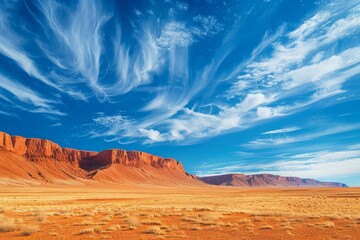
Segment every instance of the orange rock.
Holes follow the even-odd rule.
[[[27,151],[26,140],[26,138],[19,136],[12,136],[11,138],[13,147],[13,151],[18,155],[22,156],[26,156],[25,155]]]
[[[53,158],[55,154],[54,152],[57,151],[61,151],[61,147],[59,145],[48,140],[39,139],[33,138],[31,138],[26,140],[27,151],[26,152],[26,156],[31,157],[48,157]]]
[[[10,135],[6,133],[2,132],[0,132],[0,147],[5,148],[3,149],[11,151],[13,150],[13,146],[12,144]]]
[[[114,149],[110,150],[106,150],[98,153],[98,154],[96,157],[96,158],[98,162],[103,164],[104,165],[115,163],[121,163],[125,165],[128,165],[128,161],[129,162],[127,153],[125,150],[121,150]]]
[[[52,141],[34,138],[27,139],[19,136],[14,136],[10,137],[8,134],[0,132],[0,145],[3,149],[15,152],[17,155],[24,156],[32,160],[49,159],[53,159],[56,161],[67,162],[76,167],[80,167],[84,169],[91,170],[104,167],[113,164],[118,164],[130,167],[150,166],[156,168],[166,168],[173,169],[182,173],[185,173],[182,164],[171,158],[164,158],[144,152],[136,151],[129,151],[117,149],[106,150],[101,152],[84,151],[68,148],[63,148]]]

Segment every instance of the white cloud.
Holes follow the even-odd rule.
[[[238,46],[239,28],[234,28],[224,37],[221,47],[215,50],[212,58],[207,65],[194,72],[190,72],[191,67],[188,61],[190,54],[189,50],[195,46],[202,36],[216,34],[222,31],[223,27],[215,17],[199,15],[193,18],[194,25],[177,20],[175,14],[170,21],[159,24],[155,35],[149,35],[152,52],[149,56],[149,71],[167,67],[169,75],[166,85],[156,88],[153,95],[140,110],[148,115],[131,123],[134,129],[143,129],[142,132],[138,131],[136,136],[130,133],[118,135],[143,139],[155,139],[159,138],[163,141],[191,142],[193,140],[208,138],[226,132],[243,130],[253,126],[264,120],[296,113],[316,103],[321,106],[323,100],[347,92],[343,88],[343,84],[352,77],[360,73],[360,56],[359,49],[348,37],[356,38],[356,33],[359,26],[356,20],[360,7],[352,9],[349,5],[340,7],[320,6],[325,9],[319,11],[287,34],[285,25],[280,26],[275,33],[266,32],[257,47],[252,50],[248,59],[240,61],[232,66],[234,70],[222,70],[229,57],[234,58],[234,53]],[[284,138],[260,139],[249,144],[267,146],[274,144],[282,144],[313,139],[323,136],[321,133]],[[125,72],[118,75],[131,76],[131,60],[128,56],[130,50],[126,46],[120,48],[121,67]],[[215,97],[212,92],[221,83],[225,83],[220,86],[229,88]],[[330,33],[335,26],[347,31],[339,31],[335,38]],[[200,92],[209,98],[196,98]],[[338,45],[341,40],[347,43]],[[337,104],[330,101],[326,104]],[[154,89],[149,87],[148,92]]]
[[[230,89],[228,90],[226,98],[227,97],[229,99],[244,95],[245,93],[244,89],[245,90],[248,89],[251,85],[249,81],[241,80],[238,81],[232,85]]]
[[[260,105],[269,101],[265,96],[265,95],[261,93],[257,93],[253,94],[249,93],[251,94],[247,94],[247,95],[243,101],[241,103],[237,104],[235,108],[241,111],[246,112],[247,112],[255,107],[256,107]]]
[[[52,62],[62,68],[66,68],[67,70],[80,75],[97,96],[101,98],[106,98],[106,94],[98,80],[100,72],[100,57],[102,53],[102,44],[101,31],[104,24],[109,20],[110,16],[103,13],[100,6],[95,2],[80,1],[76,4],[75,9],[69,8],[54,0],[49,1],[39,1],[39,9],[46,19],[38,21],[43,27],[44,31],[48,32],[52,36],[48,43],[38,40],[39,45],[48,56],[50,60],[56,59],[58,61]],[[64,13],[67,17],[67,21],[63,21]]]
[[[106,116],[102,114],[99,116],[94,118],[93,121],[95,124],[106,127],[112,127],[118,124],[129,125],[131,122],[128,118],[122,115],[114,115]]]
[[[44,113],[58,115],[66,115],[58,110],[54,106],[59,104],[59,102],[42,96],[38,93],[31,89],[13,80],[11,80],[1,75],[0,76],[0,88],[8,92],[17,100],[19,104],[15,103],[14,101],[10,101],[10,103],[23,110],[31,112],[40,113]]]
[[[149,143],[158,142],[162,142],[164,140],[161,135],[159,131],[152,129],[149,130],[145,129],[139,129],[140,133],[142,134],[149,139],[148,141]]]
[[[58,122],[56,123],[55,123],[49,126],[51,127],[55,127],[62,126],[62,123]]]
[[[312,130],[311,133],[308,133],[295,136],[276,137],[276,138],[270,137],[272,138],[262,138],[251,141],[245,144],[244,145],[244,146],[252,148],[259,148],[272,147],[277,145],[281,145],[299,142],[307,141],[326,136],[342,133],[348,132],[356,130],[360,128],[360,124],[341,124],[343,125],[336,126],[332,126],[326,129],[316,130]]]
[[[194,41],[193,37],[190,30],[186,27],[184,23],[174,21],[172,22],[167,23],[162,31],[160,36],[157,40],[159,46],[166,48],[179,47],[187,47],[193,43]]]
[[[140,17],[139,16],[143,15],[141,11],[139,9],[135,9],[134,12],[136,15],[136,16]]]
[[[257,108],[257,112],[258,120],[270,118],[281,116],[285,116],[285,115],[289,114],[288,111],[289,107],[288,106],[284,106],[270,107],[265,106],[263,107],[259,107]]]
[[[360,47],[353,47],[355,48],[350,48],[336,55],[334,55],[320,62],[310,65],[305,66],[291,71],[285,74],[284,77],[285,79],[289,79],[290,81],[284,83],[284,88],[286,89],[293,88],[305,84],[309,82],[314,82],[318,81],[323,80],[325,76],[329,74],[338,72],[340,70],[348,68],[357,64],[360,62]]]
[[[160,57],[155,36],[156,32],[152,25],[150,24],[143,27],[136,37],[139,44],[139,51],[135,54],[130,52],[130,47],[126,45],[122,42],[121,29],[119,25],[117,25],[115,38],[113,39],[114,47],[114,62],[116,67],[117,77],[117,81],[111,85],[102,86],[102,89],[110,96],[117,96],[128,92],[141,85],[147,84],[151,82],[151,73],[156,71],[160,63],[161,65]]]
[[[288,127],[290,128],[285,128],[277,129],[269,131],[268,131],[261,133],[265,135],[274,134],[278,134],[292,132],[300,130],[302,128],[296,127]]]
[[[195,36],[204,37],[214,36],[224,30],[224,25],[218,22],[218,19],[214,16],[208,16],[198,15],[193,18],[194,22],[198,24],[197,26],[192,27],[192,32]]]
[[[313,79],[319,79],[331,71],[330,64],[336,68],[332,72],[339,70],[338,64],[343,63],[340,61],[345,59],[340,56],[341,60],[336,55],[327,59],[323,59],[322,64],[318,65],[316,64],[307,66],[309,57],[315,58],[318,62],[321,55],[325,57],[324,47],[331,49],[330,45],[351,35],[356,33],[360,26],[360,22],[353,19],[357,19],[360,12],[347,12],[347,10],[335,8],[333,10],[321,11],[316,14],[299,27],[272,45],[273,50],[270,56],[265,58],[259,59],[247,65],[246,69],[242,75],[246,74],[249,78],[265,86],[271,87],[291,78],[288,73],[290,71],[302,71],[296,69],[304,69],[301,73],[306,73],[306,77],[302,77],[302,80],[307,79],[303,82],[295,78],[293,82],[288,82],[287,84],[297,86],[305,84]],[[349,60],[354,63],[358,61],[358,57],[355,55]],[[309,76],[309,71],[317,75],[313,76]],[[337,34],[332,33],[336,29]],[[317,30],[322,28],[322,32]],[[346,51],[342,52],[347,55]],[[345,67],[346,64],[340,65]]]
[[[55,83],[47,78],[47,77],[43,75],[34,62],[34,61],[29,58],[21,47],[24,41],[21,37],[17,36],[15,32],[9,27],[9,23],[5,13],[1,8],[0,11],[0,15],[3,15],[0,19],[0,54],[1,54],[9,58],[13,61],[24,71],[30,76],[41,81],[43,83],[55,89],[60,90],[59,86]]]
[[[177,9],[182,10],[180,11],[184,11],[188,10],[189,6],[187,3],[178,1],[177,3],[176,1],[176,5]]]

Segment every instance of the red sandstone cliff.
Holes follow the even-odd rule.
[[[16,169],[10,168],[4,163],[13,161],[24,166],[22,177],[30,177],[30,179],[43,180],[47,182],[52,182],[53,175],[63,180],[69,178],[74,179],[78,178],[83,179],[100,179],[104,181],[118,181],[129,180],[149,182],[149,178],[158,182],[169,181],[176,183],[201,184],[198,180],[190,174],[186,173],[181,163],[171,158],[164,158],[143,152],[114,149],[98,152],[84,151],[61,147],[52,141],[33,138],[26,138],[18,136],[12,136],[0,131],[0,175],[16,176]],[[25,168],[33,169],[33,172],[29,172],[30,170]],[[4,167],[1,170],[1,163]],[[42,172],[37,169],[44,169]]]

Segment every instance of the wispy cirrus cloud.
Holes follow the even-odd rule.
[[[290,128],[285,128],[277,129],[269,131],[264,132],[261,134],[265,135],[274,134],[279,134],[291,132],[297,131],[301,129],[302,128],[296,127],[288,127]]]
[[[347,92],[342,88],[345,82],[360,73],[360,54],[352,54],[359,52],[359,47],[348,42],[348,37],[355,36],[360,26],[357,21],[359,9],[357,4],[348,3],[344,5],[327,5],[305,21],[296,28],[286,32],[286,26],[282,24],[273,36],[267,32],[257,47],[255,47],[247,60],[238,62],[234,70],[227,73],[221,72],[220,67],[236,47],[226,46],[226,51],[219,51],[220,55],[215,57],[209,64],[204,66],[198,75],[193,75],[189,70],[188,61],[189,47],[196,43],[198,34],[182,22],[171,22],[166,24],[157,41],[162,48],[170,49],[168,53],[168,61],[171,84],[158,92],[155,97],[141,110],[151,112],[149,117],[135,121],[134,125],[136,129],[155,132],[158,137],[150,142],[176,141],[181,142],[207,138],[226,132],[243,130],[253,126],[262,121],[296,113],[323,100]],[[210,84],[216,82],[218,75],[231,82],[228,92],[217,96],[216,102],[206,100],[199,103],[193,102],[194,98]],[[201,16],[194,16],[196,22],[206,22],[216,27],[209,26],[208,33],[222,31],[223,26],[210,17]],[[344,47],[335,51],[331,51],[338,41],[344,41]],[[236,36],[232,31],[225,36],[226,41],[232,40],[232,36]],[[284,142],[284,139],[276,139],[273,141]],[[296,141],[300,139],[287,139],[286,141]],[[210,111],[206,110],[208,106],[212,106]],[[144,137],[143,133],[139,135],[140,139]],[[195,106],[189,107],[190,101]],[[335,28],[338,34],[333,34]]]
[[[95,2],[88,3],[84,1],[79,1],[76,5],[74,10],[70,7],[65,6],[59,2],[52,0],[50,1],[39,1],[38,4],[39,9],[43,15],[43,19],[38,20],[44,31],[47,32],[47,42],[42,39],[38,39],[38,44],[47,56],[49,60],[59,68],[71,73],[72,77],[76,77],[77,81],[83,81],[87,82],[89,87],[101,98],[105,98],[106,94],[99,83],[100,65],[100,57],[102,53],[102,43],[101,32],[102,28],[111,16],[102,11],[102,7]],[[54,76],[58,76],[57,80],[61,82],[69,83],[70,79],[61,74],[62,70]],[[62,15],[65,13],[68,17],[67,21],[63,21]]]
[[[43,96],[29,88],[13,80],[11,80],[4,76],[0,75],[0,96],[5,96],[5,100],[16,108],[19,108],[26,111],[38,113],[44,113],[54,115],[66,115],[66,114],[56,109],[57,105],[61,104],[59,101],[50,99]],[[10,95],[14,100],[12,101],[7,98],[6,99],[6,95]]]
[[[57,99],[70,97],[74,101],[90,102],[94,101],[115,106],[122,114],[116,118],[113,112],[107,111],[104,116],[93,115],[92,125],[102,126],[89,131],[92,137],[103,137],[116,141],[124,140],[145,143],[168,142],[187,143],[204,139],[225,133],[244,130],[265,122],[300,112],[310,107],[321,106],[325,100],[346,95],[348,90],[343,86],[360,73],[360,53],[358,33],[360,26],[360,5],[355,2],[344,1],[340,3],[320,4],[300,22],[281,22],[271,27],[252,32],[248,30],[248,24],[254,20],[265,21],[277,12],[278,3],[274,3],[268,10],[257,15],[249,9],[257,8],[257,4],[242,10],[245,14],[241,17],[237,12],[237,4],[230,7],[224,2],[213,9],[203,10],[190,3],[167,1],[158,8],[151,2],[132,6],[130,14],[123,16],[120,8],[115,10],[101,2],[76,1],[71,4],[55,0],[47,1],[40,0],[32,3],[14,2],[1,18],[0,30],[8,37],[0,37],[0,54],[9,59],[31,78],[28,83],[17,76],[12,78],[24,86],[31,86],[31,79],[38,79],[41,85],[36,85],[32,92],[41,92],[42,99]],[[15,7],[27,9],[30,16],[26,23],[21,17],[18,24],[8,24],[8,14],[14,14]],[[48,104],[47,109],[55,110],[56,103],[39,101],[38,106]],[[250,37],[259,44],[249,45]],[[105,124],[107,117],[114,120],[111,124]],[[25,32],[30,43],[26,47]],[[327,101],[328,106],[339,101]],[[21,31],[17,29],[17,25],[22,25]],[[352,98],[343,98],[344,103]],[[20,101],[24,107],[26,102]]]
[[[16,32],[10,28],[10,22],[8,13],[6,13],[5,9],[0,8],[0,54],[4,55],[13,61],[20,68],[30,76],[31,76],[45,84],[55,89],[59,89],[58,85],[52,81],[40,71],[34,62],[25,52],[20,46],[24,44],[25,40],[18,36]]]
[[[244,144],[243,146],[251,148],[260,148],[271,147],[279,145],[283,145],[293,143],[308,141],[327,136],[337,134],[355,131],[360,129],[360,124],[344,124],[332,126],[329,124],[325,129],[323,125],[318,129],[312,129],[310,133],[306,133],[287,136],[276,137],[264,138],[260,138],[249,142]],[[275,133],[284,132],[291,132],[295,131],[291,129],[280,129],[276,131],[275,129]],[[270,133],[264,133],[267,134],[273,134],[274,131],[270,131]]]

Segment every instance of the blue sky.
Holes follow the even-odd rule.
[[[61,1],[48,0],[44,1],[0,1],[0,129],[13,135],[46,138],[68,147],[97,151],[112,148],[141,150],[182,161],[187,171],[200,175],[209,175],[235,172],[250,173],[269,173],[344,182],[352,186],[360,186],[360,1],[297,1],[293,0],[193,1]]]

